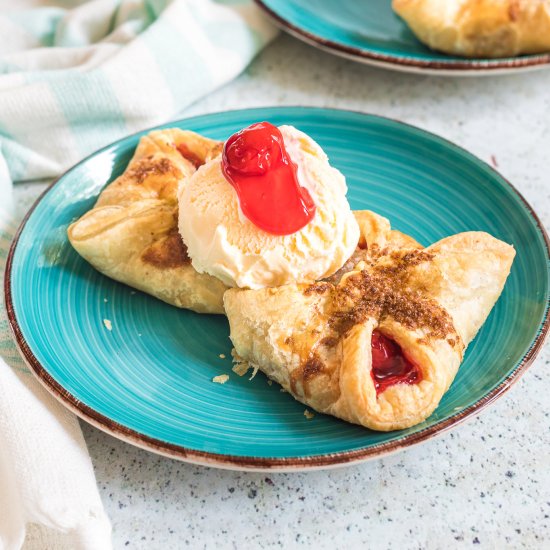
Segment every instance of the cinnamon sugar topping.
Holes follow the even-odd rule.
[[[410,330],[423,329],[427,331],[427,339],[441,339],[455,332],[454,325],[448,312],[409,281],[414,268],[422,264],[429,264],[433,259],[433,255],[421,250],[413,250],[402,254],[395,252],[383,257],[369,269],[352,274],[343,285],[337,287],[333,305],[334,309],[329,322],[337,334],[345,334],[353,325],[364,322],[369,316],[379,320],[390,317]]]
[[[317,353],[313,352],[309,356],[301,365],[292,372],[290,382],[291,388],[293,393],[302,393],[307,396],[309,393],[308,382],[324,371],[325,365]],[[302,392],[297,385],[298,381],[302,383]]]
[[[333,287],[330,283],[322,281],[318,281],[308,286],[304,291],[304,295],[308,296],[312,294],[323,294],[331,288]]]
[[[143,261],[156,267],[166,269],[180,267],[189,264],[191,260],[188,255],[186,246],[183,242],[177,230],[173,229],[167,236],[153,244],[143,252],[142,257]]]
[[[304,363],[302,371],[302,377],[304,382],[306,382],[311,378],[318,374],[324,369],[324,365],[320,357],[315,353]]]
[[[126,173],[128,177],[135,180],[138,184],[142,184],[149,176],[162,176],[171,173],[175,174],[177,169],[168,158],[155,159],[147,158],[139,161]]]
[[[434,254],[421,250],[410,250],[392,251],[371,246],[367,255],[365,250],[356,251],[355,258],[349,259],[356,269],[349,268],[347,277],[335,285],[331,282],[336,278],[341,279],[343,274],[337,273],[330,279],[312,284],[303,291],[305,295],[329,293],[321,306],[328,315],[328,322],[314,339],[303,345],[304,338],[309,340],[311,331],[306,331],[294,340],[288,342],[294,352],[302,356],[302,364],[292,372],[291,385],[295,392],[300,381],[307,396],[308,382],[327,370],[322,358],[331,352],[346,333],[354,326],[372,318],[380,322],[386,318],[390,318],[412,331],[422,328],[424,335],[418,343],[429,343],[436,339],[446,339],[450,346],[461,346],[461,340],[455,329],[451,316],[426,291],[426,286],[436,284],[440,274],[439,269],[433,264]],[[359,251],[364,263],[361,270],[357,269]],[[307,350],[307,357],[301,354]]]

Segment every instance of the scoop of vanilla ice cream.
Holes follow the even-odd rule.
[[[179,231],[186,245],[194,268],[200,273],[207,273],[218,278],[228,286],[255,289],[278,286],[294,282],[309,282],[329,276],[338,270],[353,253],[359,238],[359,228],[346,197],[347,188],[344,176],[329,164],[327,156],[318,144],[305,134],[291,126],[281,126],[280,128],[288,154],[297,167],[298,183],[308,190],[316,205],[315,215],[307,225],[293,234],[280,236],[264,232],[245,217],[240,208],[237,193],[221,172],[221,155],[204,165],[183,184],[179,194]]]

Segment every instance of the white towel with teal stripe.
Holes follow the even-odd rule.
[[[42,0],[0,0],[0,183],[0,197],[4,197],[9,184],[14,181],[54,177],[91,152],[120,137],[155,124],[168,121],[186,106],[238,75],[261,48],[275,36],[275,31],[249,0],[68,0],[53,2]],[[38,3],[40,8],[20,9]]]
[[[124,135],[173,118],[184,107],[237,75],[276,32],[248,0],[61,0],[0,0],[0,281],[3,277],[8,249],[17,221],[10,206],[12,182],[54,177],[92,151]],[[19,355],[10,334],[2,294],[0,298],[0,549],[60,549],[107,550],[111,547],[110,526],[99,496],[90,459],[76,418],[52,398],[34,378]]]

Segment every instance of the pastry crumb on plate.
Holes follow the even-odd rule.
[[[249,380],[252,380],[256,375],[259,369],[259,365],[252,365],[235,357],[233,354],[233,360],[235,363],[231,370],[241,377],[247,373],[250,368],[254,368]]]
[[[247,363],[241,362],[243,363],[239,363],[235,364],[232,368],[233,373],[234,372],[241,377],[245,375],[250,367],[249,367],[248,363]]]
[[[112,331],[112,322],[108,319],[103,319],[103,323],[105,327],[107,330]]]
[[[221,375],[215,376],[212,380],[212,382],[220,384],[224,384],[229,380],[229,376],[227,374],[223,374]]]
[[[310,420],[314,418],[315,414],[311,412],[307,409],[304,412],[304,417],[305,415],[306,419]]]
[[[250,376],[249,380],[252,380],[256,375],[259,369],[259,367],[258,365],[254,365],[253,367],[253,371],[251,377]]]

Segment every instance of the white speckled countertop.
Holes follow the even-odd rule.
[[[477,548],[550,548],[550,349],[547,345],[533,366],[508,394],[475,419],[434,440],[389,457],[338,470],[293,474],[238,473],[193,466],[137,449],[82,423],[104,503],[113,523],[115,548],[153,549],[340,548],[402,549]],[[364,66],[323,53],[283,35],[264,52],[240,78],[182,113],[188,115],[243,107],[302,104],[353,109],[393,117],[421,127],[452,140],[498,168],[533,205],[547,229],[550,224],[550,69],[511,76],[448,78],[392,73]],[[15,188],[19,212],[26,210],[45,185],[25,184]]]

